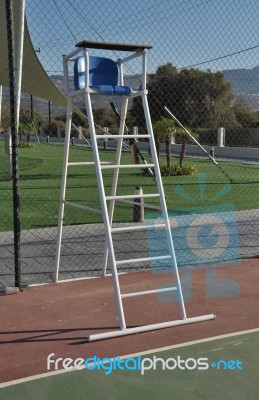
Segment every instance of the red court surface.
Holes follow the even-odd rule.
[[[95,355],[102,358],[130,354],[224,334],[257,328],[259,327],[259,268],[257,259],[248,259],[232,266],[216,268],[217,272],[218,284],[225,279],[233,281],[240,286],[240,296],[230,297],[207,297],[206,292],[206,270],[193,270],[191,274],[192,282],[192,300],[186,303],[187,316],[190,317],[213,313],[217,315],[215,320],[170,328],[88,343],[85,337],[90,333],[95,333],[119,328],[111,277],[91,279],[28,288],[18,294],[1,296],[0,301],[1,321],[0,319],[1,349],[0,383],[47,372],[47,356],[51,353],[55,353],[55,357],[87,358]],[[179,319],[178,307],[176,303],[158,301],[156,294],[123,300],[127,327]],[[154,289],[172,282],[171,275],[155,275],[150,272],[140,272],[120,275],[121,291],[123,293]]]

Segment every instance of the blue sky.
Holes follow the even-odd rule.
[[[154,72],[157,66],[171,61],[178,69],[220,57],[259,45],[258,25],[259,15],[259,7],[258,0],[155,0],[132,0],[128,1],[108,0],[27,0],[27,17],[30,31],[34,46],[41,49],[39,57],[49,74],[58,74],[62,72],[62,54],[67,53],[74,49],[75,43],[84,39],[113,41],[137,43],[148,43],[154,46],[149,55],[149,71]],[[259,47],[233,56],[202,64],[198,68],[205,69],[218,70],[244,68],[252,68],[258,65]]]

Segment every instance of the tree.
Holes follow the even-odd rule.
[[[2,131],[6,131],[10,125],[10,108],[5,105],[3,105],[2,108],[1,122],[1,126],[0,128],[4,130]]]
[[[175,125],[173,120],[171,119],[162,117],[162,118],[154,123],[154,134],[157,152],[158,157],[159,159],[160,147],[160,143],[161,139],[165,139],[166,151],[166,156],[167,166],[170,167],[171,163],[171,143],[172,135],[174,134],[175,130]]]
[[[118,127],[118,122],[114,113],[111,108],[97,108],[93,110],[94,118],[95,121],[97,125],[103,128],[108,127],[111,132],[117,131]]]
[[[164,105],[166,105],[184,125],[192,129],[198,127],[215,128],[219,126],[231,126],[237,124],[236,117],[232,105],[234,94],[230,83],[225,79],[223,74],[219,72],[203,71],[196,69],[184,69],[179,71],[170,63],[158,67],[155,74],[150,77],[148,85],[150,111],[152,120],[158,120],[165,115]],[[135,98],[132,111],[136,113],[140,105],[139,100]],[[139,122],[143,123],[143,115],[139,113]]]
[[[176,131],[175,135],[176,139],[180,139],[180,140],[182,144],[180,153],[179,158],[179,166],[182,170],[183,166],[183,164],[184,158],[186,154],[186,149],[188,141],[190,144],[191,140],[189,136],[184,129],[180,128],[176,128]],[[194,138],[197,139],[198,139],[198,134],[194,133],[189,131]]]
[[[233,107],[236,119],[238,123],[241,127],[256,127],[258,123],[259,120],[258,115],[255,111],[253,111],[252,107],[246,103],[243,99],[238,99],[235,103]]]
[[[22,135],[25,134],[27,135],[27,142],[30,142],[31,140],[31,135],[35,134],[35,129],[32,123],[30,122],[20,122],[19,125],[19,138],[20,144],[22,141]]]

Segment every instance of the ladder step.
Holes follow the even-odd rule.
[[[165,255],[167,256],[148,257],[144,258],[140,258],[124,260],[119,260],[115,263],[118,265],[122,265],[124,264],[135,263],[151,261],[157,261],[162,260],[171,259],[171,256],[169,255]]]
[[[64,201],[64,204],[67,205],[71,206],[72,207],[81,209],[94,212],[102,215],[102,211],[100,209],[96,209],[91,207],[86,206],[76,203],[75,203],[68,201]]]
[[[153,294],[159,293],[163,292],[174,291],[178,289],[177,286],[172,286],[172,287],[156,289],[154,290],[143,291],[139,292],[135,292],[123,294],[122,293],[121,298],[126,298],[138,296]]]
[[[147,203],[143,203],[143,207],[146,209],[152,209],[156,210],[161,211],[161,207],[157,206],[153,206],[152,204]],[[135,205],[133,204],[139,205],[139,202],[136,202],[128,200],[119,200],[119,201],[127,204],[130,204]]]
[[[113,233],[120,232],[134,231],[139,230],[145,230],[152,229],[163,228],[167,225],[163,224],[155,224],[157,225],[151,224],[153,225],[143,225],[135,226],[125,227],[111,228],[111,232]]]
[[[154,164],[134,164],[122,165],[114,164],[111,164],[107,165],[101,165],[101,168],[104,169],[112,169],[129,168],[151,168],[155,166]]]
[[[93,161],[89,162],[70,162],[66,165],[71,166],[80,166],[95,165],[95,162]],[[101,166],[103,164],[110,164],[110,162],[101,162]]]
[[[110,196],[106,196],[106,200],[114,200],[129,199],[146,198],[156,197],[160,197],[160,194],[143,194],[141,195],[124,195]]]
[[[124,135],[116,134],[118,135],[108,134],[103,134],[101,135],[96,135],[96,138],[99,139],[103,139],[124,138],[122,139],[126,140],[134,138],[138,138],[142,139],[150,138],[150,135],[145,134],[141,135],[136,134],[128,135]]]

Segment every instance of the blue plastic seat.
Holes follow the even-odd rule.
[[[119,69],[117,63],[110,59],[101,57],[89,56],[89,85],[90,89],[95,91],[96,94],[107,95],[129,95],[132,91],[131,87],[127,86],[119,86]],[[75,61],[74,66],[74,80],[75,90],[85,89],[85,60],[83,56],[79,56]]]

